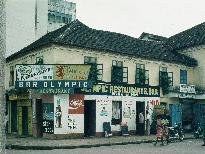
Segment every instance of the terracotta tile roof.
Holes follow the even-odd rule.
[[[187,48],[196,46],[200,45],[205,44],[205,22],[191,28],[181,32],[177,34],[170,37],[166,42],[167,43],[171,45],[174,51]]]
[[[73,22],[45,35],[38,40],[29,45],[18,52],[6,58],[7,62],[24,55],[33,52],[33,50],[38,48],[44,46],[52,44],[65,45],[76,47],[96,50],[100,52],[103,51],[114,53],[122,54],[130,56],[143,58],[149,60],[162,61],[172,63],[182,64],[188,66],[196,66],[198,62],[194,59],[176,52],[171,52],[174,48],[168,44],[163,42],[147,41],[142,40],[125,35],[117,33],[93,29],[88,27],[79,21],[75,19]]]

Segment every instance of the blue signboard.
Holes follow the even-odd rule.
[[[53,80],[49,81],[15,81],[15,87],[16,89],[23,88],[32,89],[36,89],[53,88],[51,89],[60,88],[91,88],[92,86],[92,82],[87,80]]]

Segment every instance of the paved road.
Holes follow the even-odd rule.
[[[45,150],[36,150],[32,151],[28,150],[7,150],[6,154],[205,154],[205,146],[201,146],[202,142],[201,140],[187,140],[182,142],[172,143],[168,145],[162,146],[159,143],[156,147],[151,143],[137,144],[125,145],[113,146],[109,146],[90,148],[71,149],[67,149],[49,150],[51,151]]]

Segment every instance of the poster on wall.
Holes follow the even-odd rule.
[[[149,119],[151,125],[152,121],[152,118],[154,110],[155,107],[160,105],[160,98],[156,97],[152,97],[154,98],[147,98],[146,101],[146,115],[147,119]]]
[[[123,123],[127,123],[129,131],[130,130],[135,130],[136,128],[136,101],[133,101],[125,98],[124,100],[123,98],[122,105],[122,121]]]
[[[88,80],[89,73],[90,71],[91,65],[86,65],[82,64],[84,65],[54,65],[54,80]]]
[[[67,119],[68,115],[67,113],[68,105],[67,105],[68,103],[69,95],[65,95],[65,94],[63,95],[54,95],[54,134],[66,134],[67,130]]]
[[[53,134],[54,132],[54,111],[53,113],[54,108],[54,104],[52,103],[43,103],[43,131],[44,133]]]
[[[69,105],[68,110],[68,114],[84,114],[84,95],[70,95],[69,98],[69,103],[68,103]]]
[[[67,128],[67,133],[83,133],[84,131],[84,115],[82,114],[68,114],[68,121],[67,126],[68,130]]]
[[[62,134],[79,133],[83,133],[84,131],[84,97],[80,95],[72,96],[71,97],[68,95],[62,94],[64,95],[54,95],[54,134]],[[70,100],[80,100],[80,102],[76,101],[71,102],[71,106],[69,103]]]
[[[96,100],[96,132],[103,132],[103,122],[110,122],[111,125],[112,111],[112,101],[111,99],[107,99],[107,97],[105,98],[102,97],[102,98]]]

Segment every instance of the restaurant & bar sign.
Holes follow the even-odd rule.
[[[144,86],[142,87],[131,84],[122,85],[118,85],[100,84],[96,84],[98,85],[93,85],[93,87],[91,88],[83,88],[75,89],[75,93],[82,94],[99,95],[104,95],[121,96],[126,96],[143,97],[160,97],[160,87],[158,86]]]

